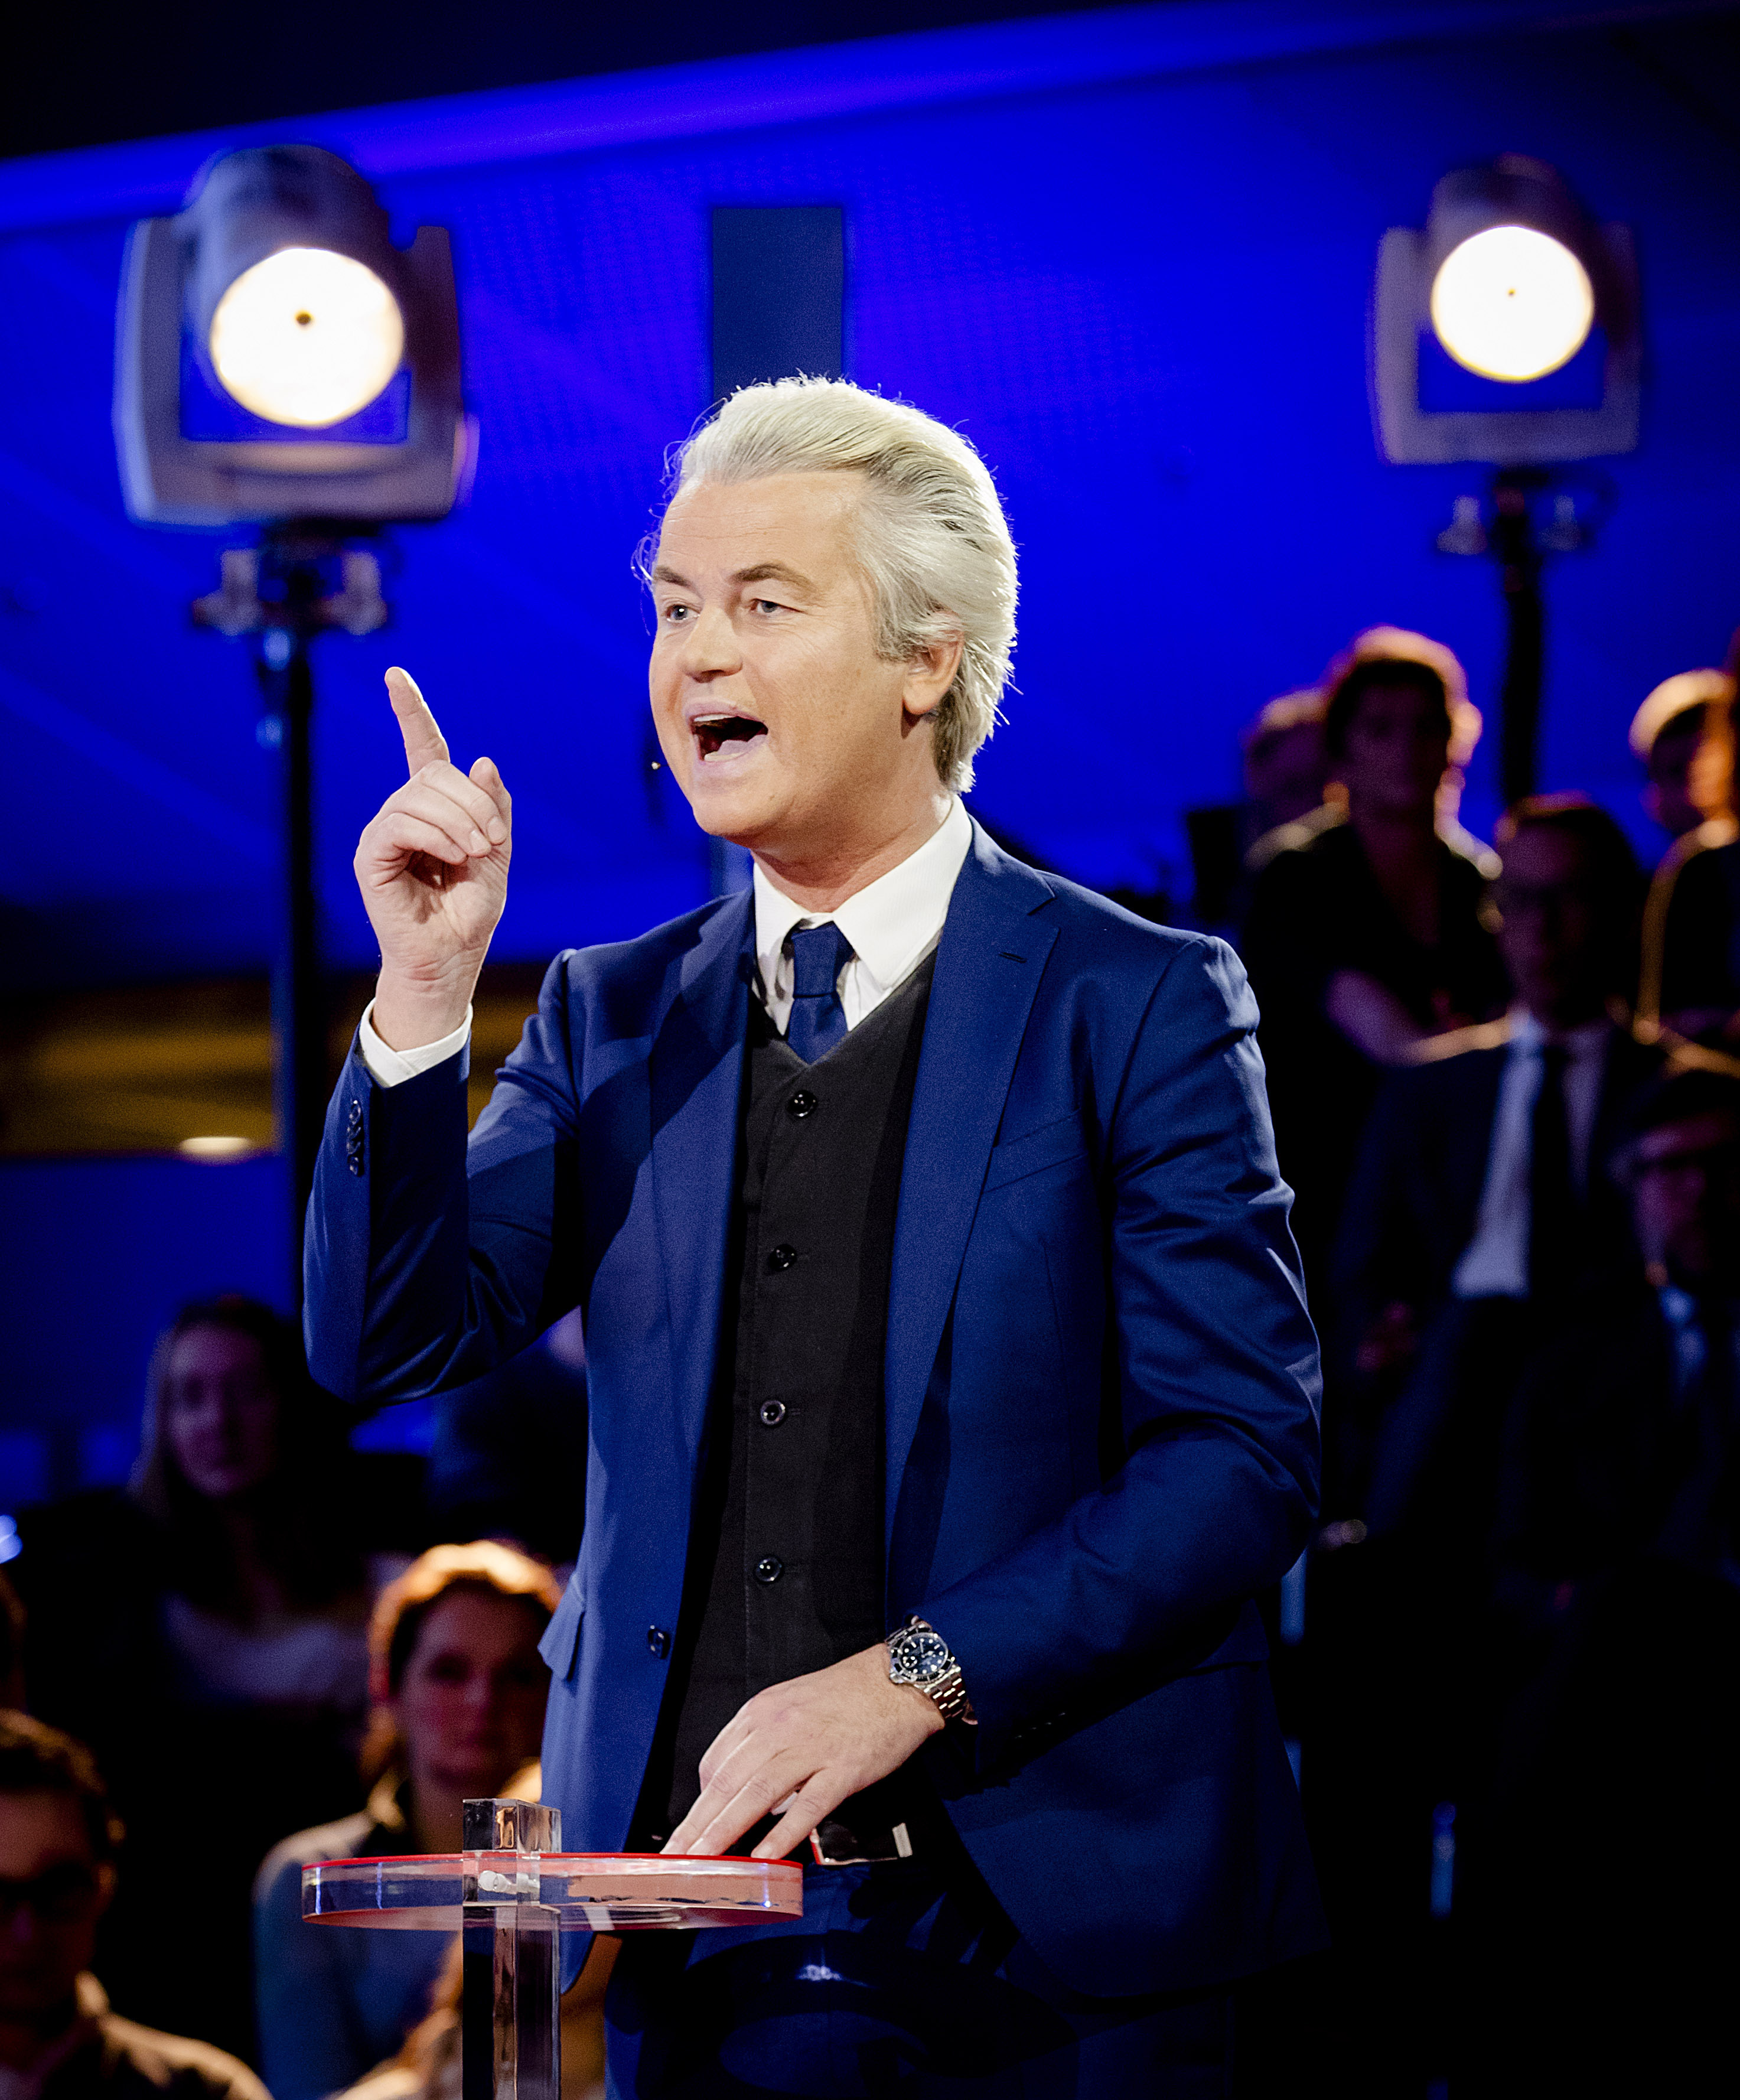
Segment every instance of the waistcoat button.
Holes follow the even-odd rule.
[[[813,1092],[806,1089],[800,1089],[790,1098],[786,1105],[787,1115],[795,1120],[802,1120],[812,1114],[819,1105],[818,1097]]]
[[[764,1586],[771,1586],[780,1579],[784,1571],[784,1563],[776,1556],[769,1555],[762,1557],[756,1564],[754,1570],[755,1580]]]
[[[668,1654],[670,1644],[670,1635],[666,1630],[654,1626],[648,1627],[647,1643],[650,1652],[656,1659],[664,1659]]]
[[[763,1424],[770,1427],[777,1426],[785,1419],[787,1411],[786,1404],[777,1400],[769,1400],[763,1402],[759,1410],[759,1418]]]
[[[772,1251],[768,1258],[768,1266],[770,1271],[779,1272],[790,1268],[799,1259],[797,1251],[788,1244],[782,1243]]]

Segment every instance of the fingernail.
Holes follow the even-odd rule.
[[[474,854],[486,854],[491,850],[491,843],[482,832],[474,829],[470,836],[471,849]]]
[[[508,836],[505,824],[500,818],[491,819],[489,827],[489,836],[496,845],[504,843]]]

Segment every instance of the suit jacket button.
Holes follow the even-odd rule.
[[[786,1111],[789,1117],[794,1120],[802,1120],[812,1114],[819,1105],[819,1099],[813,1092],[805,1089],[800,1089],[787,1101]]]
[[[777,1273],[786,1270],[795,1263],[799,1257],[796,1249],[786,1243],[781,1243],[770,1252],[768,1258],[769,1270]]]
[[[647,1643],[650,1652],[656,1659],[663,1659],[669,1654],[670,1636],[667,1631],[654,1626],[649,1627],[647,1633]]]
[[[768,1400],[762,1403],[758,1410],[759,1419],[764,1425],[770,1427],[777,1426],[785,1419],[787,1411],[786,1404],[777,1400]]]
[[[765,1586],[770,1586],[779,1581],[784,1571],[784,1564],[778,1557],[767,1555],[757,1561],[753,1572],[757,1582]]]

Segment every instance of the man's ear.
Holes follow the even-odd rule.
[[[910,663],[902,694],[903,707],[907,716],[918,720],[934,712],[954,684],[963,651],[964,638],[958,635],[928,645],[914,654]]]

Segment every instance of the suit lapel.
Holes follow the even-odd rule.
[[[1038,983],[1057,931],[1032,917],[1054,894],[1042,878],[998,849],[976,824],[973,845],[957,881],[940,942],[909,1126],[893,1251],[885,1365],[886,1521],[891,1537],[900,1484],[949,1309],[993,1145]]]
[[[672,1405],[692,1462],[701,1449],[717,1349],[733,1185],[738,1111],[749,996],[747,964],[752,957],[752,899],[747,891],[726,902],[707,922],[678,967],[675,994],[657,1022],[650,1055],[654,1206],[665,1289]]]

